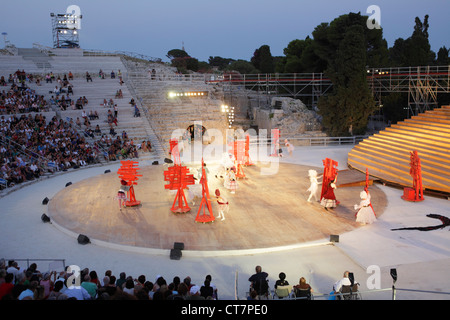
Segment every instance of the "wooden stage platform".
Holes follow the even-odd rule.
[[[325,211],[318,202],[312,203],[307,202],[309,182],[308,169],[316,169],[320,176],[323,169],[292,164],[280,163],[278,172],[273,175],[260,175],[261,168],[258,164],[244,168],[246,179],[240,180],[236,194],[231,194],[224,188],[222,179],[215,178],[216,167],[209,165],[208,186],[213,200],[212,204],[214,215],[218,215],[214,194],[216,187],[229,200],[230,208],[225,221],[218,219],[211,223],[199,223],[194,221],[201,201],[197,198],[190,213],[175,214],[170,211],[175,194],[164,188],[163,173],[168,165],[156,165],[140,167],[141,176],[135,189],[136,199],[141,201],[141,206],[125,208],[120,211],[116,195],[120,182],[116,172],[107,173],[78,182],[64,188],[53,197],[48,204],[48,213],[52,220],[60,226],[77,234],[84,234],[90,238],[127,246],[161,249],[172,249],[174,242],[183,242],[186,250],[198,250],[203,251],[256,249],[292,245],[318,240],[329,239],[329,235],[338,235],[360,227],[355,221],[354,204],[359,204],[359,194],[364,185],[365,175],[355,170],[339,170],[338,187],[335,192],[340,204],[335,210]],[[382,214],[386,205],[386,196],[375,184],[369,188],[371,193],[373,207],[378,217]]]

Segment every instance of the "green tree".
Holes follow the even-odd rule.
[[[236,71],[242,74],[254,74],[259,73],[259,70],[255,68],[253,64],[251,62],[244,60],[239,59],[232,62],[231,62],[229,66],[227,66],[225,70],[232,71]]]
[[[313,33],[314,41],[314,52],[322,59],[328,61],[325,73],[333,83],[333,90],[330,95],[323,96],[319,99],[318,108],[323,121],[323,125],[328,134],[335,136],[347,135],[351,133],[356,134],[363,134],[366,130],[369,116],[375,111],[375,102],[366,80],[366,67],[375,61],[387,61],[387,50],[386,43],[381,37],[382,33],[366,27],[367,18],[358,13],[349,13],[333,20],[330,24],[324,23],[316,27]]]
[[[394,42],[394,46],[389,50],[390,58],[392,66],[404,67],[415,66],[421,66],[432,65],[435,59],[435,54],[431,49],[428,38],[429,36],[428,30],[429,26],[428,20],[429,16],[425,15],[423,23],[417,16],[415,19],[415,24],[413,32],[411,36],[405,40],[401,38],[398,39]]]
[[[189,55],[186,51],[179,49],[173,49],[169,51],[168,50],[167,56],[169,59],[182,58],[189,57]]]
[[[274,64],[274,59],[270,51],[270,46],[266,45],[262,45],[259,49],[256,49],[252,58],[251,57],[251,62],[254,66],[256,69],[260,70],[261,73],[273,73],[275,69]]]
[[[315,54],[313,46],[313,40],[308,36],[303,40],[296,39],[290,42],[283,52],[285,55],[285,60],[281,62],[284,65],[277,65],[277,69],[281,72],[288,73],[299,73],[322,72],[324,71],[326,65],[326,61],[325,61]]]
[[[446,66],[450,65],[450,61],[449,54],[450,50],[444,46],[440,48],[437,54],[436,64],[439,66]]]
[[[229,58],[225,58],[218,56],[210,56],[208,60],[209,65],[214,67],[218,67],[219,70],[224,70],[230,63],[234,61],[234,59]]]

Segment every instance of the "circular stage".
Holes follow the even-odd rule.
[[[158,249],[172,249],[175,242],[183,242],[185,250],[214,251],[271,248],[328,239],[330,235],[336,235],[353,230],[360,226],[355,221],[354,204],[360,204],[359,194],[363,187],[357,184],[366,177],[352,177],[353,170],[339,171],[338,182],[346,179],[344,174],[348,173],[347,184],[336,189],[335,194],[340,203],[336,209],[327,211],[317,202],[307,203],[309,182],[308,169],[316,169],[320,176],[324,168],[314,168],[294,164],[280,163],[278,171],[275,175],[261,175],[261,165],[254,165],[243,168],[247,178],[239,180],[238,192],[231,194],[223,185],[223,179],[214,177],[217,167],[208,164],[208,183],[214,216],[219,216],[214,194],[215,189],[219,187],[221,194],[229,200],[229,211],[224,221],[217,219],[211,223],[199,223],[195,221],[201,200],[197,197],[189,213],[172,213],[170,209],[176,194],[164,188],[163,173],[167,169],[167,165],[155,165],[139,167],[140,178],[135,188],[136,199],[142,201],[140,206],[124,208],[120,210],[116,194],[121,184],[116,172],[105,173],[70,185],[58,192],[48,204],[48,214],[57,225],[76,234],[83,234],[90,238],[124,246]],[[378,217],[382,214],[386,205],[386,196],[375,184],[369,188],[374,209]]]

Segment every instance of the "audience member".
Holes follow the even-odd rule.
[[[255,290],[259,296],[262,295],[266,295],[268,292],[268,285],[267,281],[268,273],[262,271],[261,265],[260,267],[259,265],[255,267],[255,269],[256,273],[251,276],[248,280],[250,281],[250,286],[251,290]]]

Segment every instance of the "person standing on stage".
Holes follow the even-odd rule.
[[[287,140],[289,139],[285,139],[285,146],[287,147],[287,151],[288,151],[290,157],[292,157],[294,149],[295,149],[293,145]]]
[[[335,176],[329,183],[324,185],[324,191],[321,200],[321,204],[328,212],[328,208],[333,209],[337,206],[337,203],[336,198],[334,193],[334,189],[336,189],[336,184],[337,176]]]
[[[323,176],[317,176],[317,171],[315,170],[309,170],[308,172],[311,185],[310,186],[310,187],[306,190],[310,192],[310,194],[307,200],[309,202],[311,202],[311,200],[313,197],[315,201],[318,201],[320,196],[321,195],[318,195],[319,188],[318,186],[323,182],[318,182],[318,179]]]
[[[121,211],[123,206],[124,207],[125,207],[125,203],[127,200],[127,194],[126,194],[130,187],[127,185],[127,181],[126,181],[122,179],[120,189],[119,189],[117,194],[117,198],[119,201],[119,207]]]
[[[228,201],[224,198],[221,195],[219,189],[216,189],[215,192],[216,197],[218,205],[219,205],[219,214],[218,218],[222,218],[221,221],[225,220],[225,212],[228,213],[229,205]]]
[[[360,196],[361,200],[359,205],[354,204],[354,209],[359,211],[356,214],[356,222],[358,222],[364,225],[366,224],[370,224],[376,221],[376,216],[371,205],[370,196],[366,191],[361,191]]]
[[[238,186],[237,181],[237,179],[235,173],[235,167],[234,167],[227,169],[227,170],[224,181],[224,187],[230,190],[231,193],[234,194]]]

